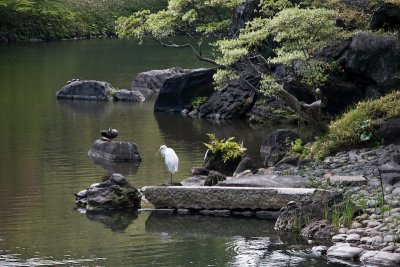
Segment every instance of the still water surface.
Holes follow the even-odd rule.
[[[162,143],[174,148],[180,159],[180,169],[174,180],[181,180],[189,176],[191,167],[201,165],[205,149],[202,143],[207,140],[206,133],[216,133],[219,138],[234,136],[245,144],[251,157],[260,162],[259,147],[266,135],[278,126],[268,125],[254,128],[241,121],[219,122],[190,118],[175,114],[153,114],[153,101],[137,104],[57,101],[54,94],[71,78],[104,80],[119,88],[128,88],[138,72],[175,66],[188,67],[203,67],[188,50],[168,50],[150,42],[140,47],[129,40],[89,40],[47,43],[0,45],[0,266],[52,266],[56,265],[75,266],[342,266],[337,263],[314,257],[303,243],[280,236],[273,229],[273,222],[255,219],[202,217],[194,216],[168,216],[146,212],[132,213],[119,213],[97,216],[81,213],[75,209],[73,193],[99,181],[110,172],[119,172],[127,176],[128,180],[137,187],[160,184],[169,178],[161,157],[154,155]],[[143,161],[137,169],[130,164],[106,165],[94,162],[87,155],[88,149],[94,140],[99,137],[99,131],[110,126],[120,131],[118,139],[137,143]]]

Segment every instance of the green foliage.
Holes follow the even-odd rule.
[[[227,83],[231,80],[237,79],[240,77],[232,70],[222,69],[218,69],[216,73],[213,76],[214,81],[214,85],[217,90],[222,90]]]
[[[232,11],[237,7],[239,0],[228,0],[224,1],[220,0],[189,1],[185,0],[169,0],[167,9],[156,12],[136,13],[128,17],[121,17],[117,22],[117,34],[121,37],[127,38],[132,37],[139,39],[141,41],[145,38],[149,38],[164,39],[175,35],[178,33],[186,33],[192,37],[194,36],[201,38],[208,36],[214,37],[228,33]]]
[[[115,34],[115,20],[120,16],[127,15],[133,12],[147,7],[154,11],[162,8],[166,6],[166,0],[0,0],[0,37],[21,39],[38,38],[46,40],[50,40],[64,38],[88,36],[111,35]]]
[[[289,153],[289,155],[296,156],[296,157],[305,158],[308,156],[309,156],[310,150],[309,148],[304,146],[303,144],[303,140],[299,138],[291,142],[291,147]]]
[[[231,137],[225,140],[225,139],[218,140],[214,134],[207,134],[210,140],[209,143],[204,143],[205,146],[210,150],[212,154],[216,155],[220,155],[222,158],[224,163],[230,159],[234,159],[242,156],[243,154],[246,150],[247,149],[243,147],[243,142],[238,144],[235,140],[234,142],[235,137]]]
[[[316,158],[323,158],[339,151],[362,147],[380,141],[376,135],[374,134],[384,121],[393,118],[400,117],[400,91],[395,91],[379,99],[375,100],[369,100],[364,102],[360,102],[356,107],[349,111],[339,118],[331,123],[329,127],[329,132],[316,140],[311,148],[311,155]]]
[[[200,96],[193,99],[192,103],[191,103],[194,109],[197,109],[198,108],[205,103],[208,99],[208,97],[204,96]]]

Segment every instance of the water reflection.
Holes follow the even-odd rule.
[[[278,241],[279,237],[273,228],[274,222],[270,221],[262,220],[255,218],[218,217],[214,217],[199,215],[172,215],[154,211],[150,215],[146,221],[145,227],[146,232],[153,233],[171,233],[169,234],[179,233],[180,235],[191,236],[235,236],[239,235],[245,237],[250,237],[257,236],[261,233],[268,236],[273,240]]]
[[[70,118],[74,118],[78,116],[82,119],[82,117],[90,119],[104,119],[108,117],[112,112],[112,104],[104,101],[86,101],[78,100],[62,99],[58,99],[57,102],[61,108],[64,113]]]
[[[130,225],[138,218],[138,214],[137,210],[118,210],[116,211],[98,212],[86,211],[86,215],[88,219],[98,222],[102,224],[107,228],[114,232],[123,233],[128,227]]]
[[[119,173],[125,176],[131,175],[135,175],[139,169],[140,163],[126,162],[112,162],[97,158],[89,157],[93,162],[95,164],[101,167],[108,172],[109,175],[115,173]]]

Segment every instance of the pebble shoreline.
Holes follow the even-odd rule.
[[[333,247],[322,249],[317,246],[315,250],[328,256],[336,257],[348,260],[358,260],[365,264],[370,264],[380,266],[400,266],[400,155],[400,145],[390,145],[371,149],[361,149],[338,153],[334,156],[328,157],[321,161],[313,162],[305,166],[275,172],[276,174],[291,175],[300,175],[309,179],[315,187],[335,189],[350,197],[363,210],[363,214],[354,218],[350,227],[338,229],[339,233],[332,237]],[[361,177],[366,178],[353,181],[335,183],[331,178],[336,176],[349,177]],[[382,201],[381,178],[384,191],[384,201]]]

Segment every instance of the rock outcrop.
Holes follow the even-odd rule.
[[[76,203],[79,207],[83,207],[90,211],[102,211],[124,209],[136,209],[140,208],[141,196],[140,192],[134,187],[128,183],[124,176],[120,174],[112,174],[110,178],[103,182],[93,184],[85,190],[83,190],[76,194]]]
[[[215,73],[215,69],[196,69],[188,72],[173,76],[166,79],[160,90],[154,106],[154,111],[167,112],[180,112],[185,109],[192,109],[192,101],[197,97],[209,97],[214,93],[213,80],[213,74]]]
[[[302,137],[298,133],[288,129],[278,129],[270,134],[267,138],[263,143],[260,149],[260,151],[264,158],[264,166],[273,166],[279,162],[286,154],[289,150],[291,146],[291,142]]]
[[[392,30],[396,29],[400,27],[400,6],[393,3],[384,3],[373,13],[371,21],[371,29],[375,30],[382,29],[388,30]]]
[[[112,95],[115,91],[111,84],[106,82],[91,80],[75,80],[67,83],[61,90],[57,92],[56,96],[60,99],[86,100],[107,101],[112,99]]]
[[[188,73],[192,70],[188,69],[174,68],[158,70],[152,70],[144,72],[139,73],[136,77],[131,86],[131,91],[138,91],[143,94],[144,98],[149,98],[156,97],[161,88],[166,80],[171,77],[183,74]]]
[[[381,137],[386,145],[393,144],[400,145],[400,118],[394,118],[396,119],[391,119],[383,123],[381,127],[378,129],[378,133],[379,137]]]
[[[89,149],[88,154],[91,157],[114,162],[123,162],[127,161],[136,162],[141,162],[141,158],[135,143],[110,141],[96,140]]]

